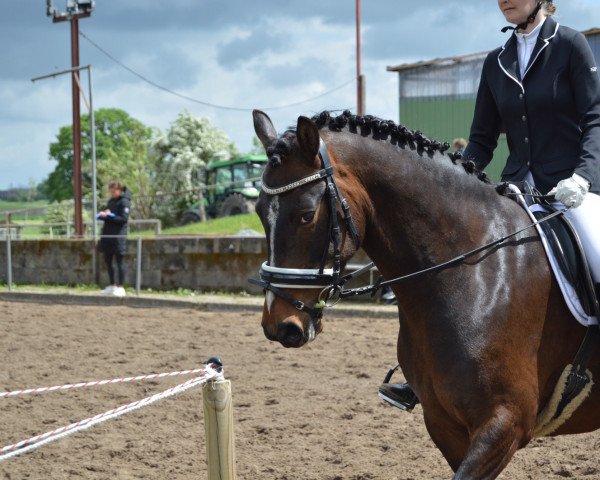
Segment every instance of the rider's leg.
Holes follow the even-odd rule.
[[[600,195],[588,193],[585,198],[581,206],[577,208],[572,208],[567,211],[566,215],[573,225],[579,236],[583,245],[591,271],[593,279],[596,284],[600,283]]]
[[[419,402],[418,398],[408,384],[399,384],[383,383],[379,388],[379,397],[388,403],[402,410],[411,412]]]

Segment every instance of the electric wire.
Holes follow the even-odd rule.
[[[231,111],[249,112],[255,108],[245,107],[237,107],[217,104],[197,99],[181,93],[159,84],[136,71],[119,60],[87,36],[87,35],[80,31],[79,34],[94,47],[115,63],[141,80],[152,86],[165,92],[178,97],[182,99],[212,108]],[[343,88],[357,80],[353,78],[329,90],[310,98],[299,101],[277,106],[261,107],[264,110],[279,110],[291,108],[305,104],[331,94]]]

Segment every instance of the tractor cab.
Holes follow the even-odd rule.
[[[210,161],[199,175],[205,186],[203,193],[205,210],[208,218],[214,218],[253,212],[261,187],[261,178],[262,172],[267,162],[267,157],[263,155],[246,155],[238,158]],[[198,203],[195,203],[182,217],[181,224],[187,224],[200,221],[201,217]]]

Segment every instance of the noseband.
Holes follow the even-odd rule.
[[[341,277],[341,252],[342,244],[340,224],[338,217],[338,204],[341,208],[342,216],[356,247],[359,247],[358,231],[351,214],[349,204],[340,191],[336,183],[330,157],[325,144],[321,138],[319,152],[322,168],[316,173],[300,179],[281,187],[274,188],[268,187],[263,180],[262,185],[262,191],[268,195],[274,196],[291,191],[305,185],[319,181],[324,181],[326,185],[325,194],[327,198],[329,207],[329,239],[322,257],[320,268],[316,269],[275,267],[264,261],[259,272],[261,279],[249,279],[250,283],[262,287],[265,291],[269,291],[291,304],[296,308],[309,314],[314,318],[321,318],[324,308],[332,293],[336,288],[341,289],[340,281]],[[290,289],[321,289],[318,303],[312,308],[285,292],[281,288]],[[331,268],[325,268],[327,263],[330,244],[333,249],[333,264]]]

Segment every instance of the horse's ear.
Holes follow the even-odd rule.
[[[308,118],[301,115],[298,119],[296,132],[297,134],[297,141],[302,151],[305,155],[308,163],[312,166],[315,164],[317,153],[318,155],[320,144],[320,138],[318,128],[314,122]]]
[[[267,114],[259,110],[253,110],[253,117],[254,127],[256,134],[263,145],[266,150],[277,138],[277,133],[273,125],[271,120]]]

